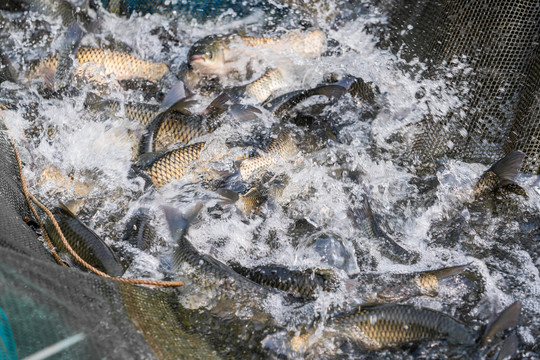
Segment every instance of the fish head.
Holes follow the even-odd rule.
[[[223,36],[208,36],[196,42],[191,48],[188,54],[188,61],[191,68],[199,73],[207,75],[220,74],[225,65],[225,58],[224,49],[225,45]]]

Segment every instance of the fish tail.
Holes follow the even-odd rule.
[[[461,265],[443,268],[434,270],[430,270],[422,272],[421,274],[427,274],[435,276],[437,280],[441,280],[458,274],[462,272],[469,264],[464,264],[466,265]]]
[[[519,345],[519,341],[516,335],[515,334],[511,334],[511,335],[507,337],[502,345],[500,350],[497,355],[496,360],[507,360],[513,358],[513,357],[517,351],[518,345]]]
[[[521,306],[521,301],[518,300],[510,305],[504,310],[487,326],[483,336],[481,344],[484,346],[488,343],[490,339],[498,333],[507,329],[512,328],[516,326],[518,322],[522,305]]]
[[[177,240],[181,238],[185,233],[190,225],[197,216],[203,205],[201,202],[195,204],[193,208],[188,211],[184,213],[180,212],[178,209],[171,206],[160,206],[161,210],[163,211],[171,233],[173,237],[173,239]]]
[[[520,169],[525,155],[522,151],[513,151],[492,165],[488,171],[491,171],[496,174],[499,178],[501,187],[508,184],[516,184],[515,180]]]
[[[491,192],[501,187],[506,189],[526,196],[525,190],[518,185],[515,181],[519,170],[522,164],[525,154],[520,151],[515,151],[510,153],[503,158],[494,163],[482,176],[475,185],[474,188],[475,198]]]

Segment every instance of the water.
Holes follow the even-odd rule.
[[[446,88],[445,79],[427,80],[402,70],[406,66],[423,69],[423,63],[405,63],[389,51],[375,47],[375,40],[363,30],[368,25],[386,21],[383,15],[371,8],[339,27],[320,26],[328,35],[349,50],[341,54],[310,60],[292,58],[297,70],[291,89],[308,88],[320,83],[328,73],[348,73],[373,83],[378,89],[378,112],[372,117],[348,95],[324,110],[332,121],[336,139],[321,140],[318,145],[299,144],[303,152],[273,170],[289,177],[282,194],[263,205],[260,214],[248,218],[233,204],[224,204],[216,192],[206,189],[193,173],[156,191],[144,191],[143,180],[129,176],[134,150],[143,128],[119,111],[117,116],[104,118],[84,109],[86,89],[76,96],[59,99],[41,97],[36,81],[27,86],[1,83],[2,99],[17,99],[17,108],[5,112],[6,123],[21,149],[30,190],[52,207],[61,202],[73,202],[82,220],[125,256],[133,259],[125,277],[160,279],[183,278],[173,270],[171,256],[174,246],[159,206],[167,202],[186,212],[196,203],[202,201],[207,205],[189,231],[189,239],[198,250],[226,263],[233,261],[247,267],[274,264],[300,270],[311,268],[333,269],[341,281],[364,274],[406,273],[469,263],[466,273],[443,282],[437,298],[412,298],[411,303],[443,311],[478,329],[489,318],[494,307],[498,312],[517,299],[523,302],[522,318],[516,331],[521,341],[519,357],[538,358],[534,340],[540,336],[539,261],[538,253],[540,194],[539,177],[520,175],[517,182],[527,190],[528,199],[511,195],[508,199],[487,203],[470,203],[470,188],[488,166],[443,158],[435,172],[422,176],[421,165],[409,160],[417,123],[427,114],[443,114],[460,106],[459,92]],[[256,12],[248,17],[230,22],[227,18],[203,25],[183,18],[174,20],[159,14],[121,18],[105,14],[100,32],[86,35],[81,46],[106,46],[113,39],[130,49],[132,54],[143,59],[167,63],[171,69],[178,69],[194,41],[208,35],[237,31],[260,32],[262,13]],[[367,193],[382,228],[404,247],[420,253],[419,261],[412,265],[398,264],[384,257],[347,216],[348,204],[343,181],[335,172],[344,169],[362,174],[352,190]],[[9,37],[2,35],[16,64],[24,64],[57,51],[63,30],[58,20],[46,18],[47,27],[39,14],[31,13],[27,21],[24,15],[1,13],[12,25]],[[235,143],[232,154],[265,148],[279,120],[264,112],[260,119],[242,123],[232,119],[204,139],[210,151],[223,149],[226,142]],[[120,241],[128,219],[141,205],[150,209],[161,240],[144,253]],[[320,293],[307,312],[325,314],[329,306],[362,302],[365,294],[350,292],[343,286],[335,293]],[[271,295],[260,305],[282,326],[291,326],[296,315],[282,295]],[[387,350],[365,355],[398,358],[406,356],[434,357],[448,350],[443,342],[433,346]],[[291,354],[287,334],[280,332],[266,337],[260,345],[272,351]],[[162,99],[150,98],[139,89],[125,91],[116,85],[108,96],[120,100],[148,101],[157,104]],[[213,306],[210,294],[204,302],[197,296],[179,299],[187,307]],[[337,345],[328,337],[311,355],[334,354]],[[234,171],[233,157],[214,164],[219,170]],[[342,348],[348,356],[362,357],[363,352],[353,346]],[[309,139],[309,128],[296,128],[296,139]],[[282,30],[297,19],[286,17],[276,29]],[[198,96],[200,110],[213,98]],[[448,70],[466,69],[464,62]],[[243,309],[235,315],[250,318]],[[321,339],[321,329],[311,339]],[[325,24],[323,15],[318,17],[319,25]]]

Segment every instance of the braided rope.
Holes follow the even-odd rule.
[[[22,187],[23,193],[30,208],[40,227],[50,249],[57,262],[65,266],[66,265],[59,257],[42,224],[32,203],[34,203],[40,207],[48,216],[59,235],[62,242],[70,254],[81,265],[92,272],[100,276],[114,280],[118,282],[140,285],[146,285],[160,287],[174,287],[183,286],[183,282],[177,281],[159,281],[139,279],[130,279],[113,277],[97,269],[88,263],[83,259],[73,250],[63,233],[54,216],[48,208],[43,204],[33,195],[28,191],[27,184],[22,173],[22,164],[13,139],[12,137],[12,144],[19,169],[19,173]]]

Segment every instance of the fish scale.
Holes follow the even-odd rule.
[[[203,120],[201,116],[187,116],[177,111],[172,111],[165,114],[164,118],[156,133],[157,134],[155,138],[154,149],[162,149],[175,142],[180,141],[185,144],[189,143],[193,139],[207,133],[206,129],[203,125]]]
[[[134,120],[140,122],[143,126],[147,126],[155,117],[159,113],[160,105],[137,103],[133,102],[129,102],[124,105],[124,110],[126,115],[130,120]],[[119,108],[119,103],[115,103],[117,104],[116,112]]]
[[[149,176],[156,187],[160,187],[168,183],[174,179],[179,179],[183,177],[185,172],[185,167],[191,162],[198,159],[201,151],[205,144],[206,143],[197,143],[170,151],[161,156],[144,169]]]
[[[255,98],[260,103],[264,101],[270,97],[274,92],[287,86],[287,83],[282,73],[279,69],[269,69],[265,74],[255,81],[247,85],[246,86],[246,93],[251,97]]]
[[[86,72],[99,71],[102,67],[106,75],[114,74],[117,80],[142,79],[152,81],[157,81],[163,77],[169,70],[166,64],[153,62],[140,59],[128,54],[111,50],[107,50],[88,48],[81,48],[77,51],[76,56],[79,66],[76,71],[76,75],[86,77]],[[56,69],[58,62],[58,55],[53,55],[43,60],[39,61],[37,65],[32,67],[28,76],[30,78],[37,78],[45,68],[50,68]],[[88,68],[82,64],[91,64],[95,65]]]
[[[478,337],[476,333],[457,320],[450,316],[428,308],[418,308],[411,305],[386,305],[369,306],[345,315],[339,316],[330,321],[330,325],[349,334],[349,336],[370,348],[376,349],[408,342],[445,338],[451,342],[466,344],[473,344]]]
[[[310,58],[318,56],[325,50],[327,45],[326,36],[321,30],[315,30],[306,33],[294,32],[285,34],[278,38],[256,37],[236,35],[243,41],[241,42],[250,47],[268,47],[277,50],[286,50],[291,49],[303,57]]]
[[[279,161],[282,161],[292,156],[296,153],[297,149],[293,139],[288,131],[283,131],[277,138],[272,141],[263,153],[247,159],[242,162],[240,166],[240,172],[242,179],[246,180],[254,173],[264,168],[267,168],[275,164]]]

